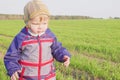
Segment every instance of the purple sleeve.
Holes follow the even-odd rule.
[[[19,46],[21,42],[20,38],[19,40],[18,37],[15,37],[10,46],[8,50],[7,51],[6,55],[4,57],[4,63],[7,70],[8,75],[11,76],[12,76],[12,74],[16,71],[21,69],[21,67],[19,63],[18,62],[20,58],[20,53],[21,49],[20,51]]]
[[[60,62],[64,62],[63,58],[65,55],[70,57],[71,56],[70,53],[65,49],[67,48],[62,47],[62,45],[59,41],[58,43],[56,38],[55,37],[52,47],[51,45],[52,51],[52,53],[55,59]]]

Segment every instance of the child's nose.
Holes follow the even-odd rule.
[[[39,25],[38,29],[39,27],[40,29],[45,27],[43,25]]]
[[[39,29],[41,29],[42,28],[40,24],[38,28]]]

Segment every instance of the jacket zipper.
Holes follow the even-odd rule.
[[[40,38],[40,36],[38,36],[39,49],[39,59],[38,72],[38,80],[42,79],[41,78],[40,76],[41,72],[40,74],[41,70],[41,62],[42,52],[42,48]]]

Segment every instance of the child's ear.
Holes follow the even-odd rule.
[[[26,25],[27,28],[30,28],[31,24],[31,23],[30,19]]]

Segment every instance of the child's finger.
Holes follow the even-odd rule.
[[[65,62],[64,66],[67,67],[70,65],[66,63]]]
[[[11,77],[11,80],[18,80],[19,79],[18,72],[17,70]]]
[[[67,68],[69,66],[70,62],[69,60],[68,60],[64,62],[64,64]]]
[[[11,76],[11,80],[16,80],[16,78],[14,74]]]
[[[19,78],[18,73],[19,72],[15,72],[15,77],[18,79]]]

